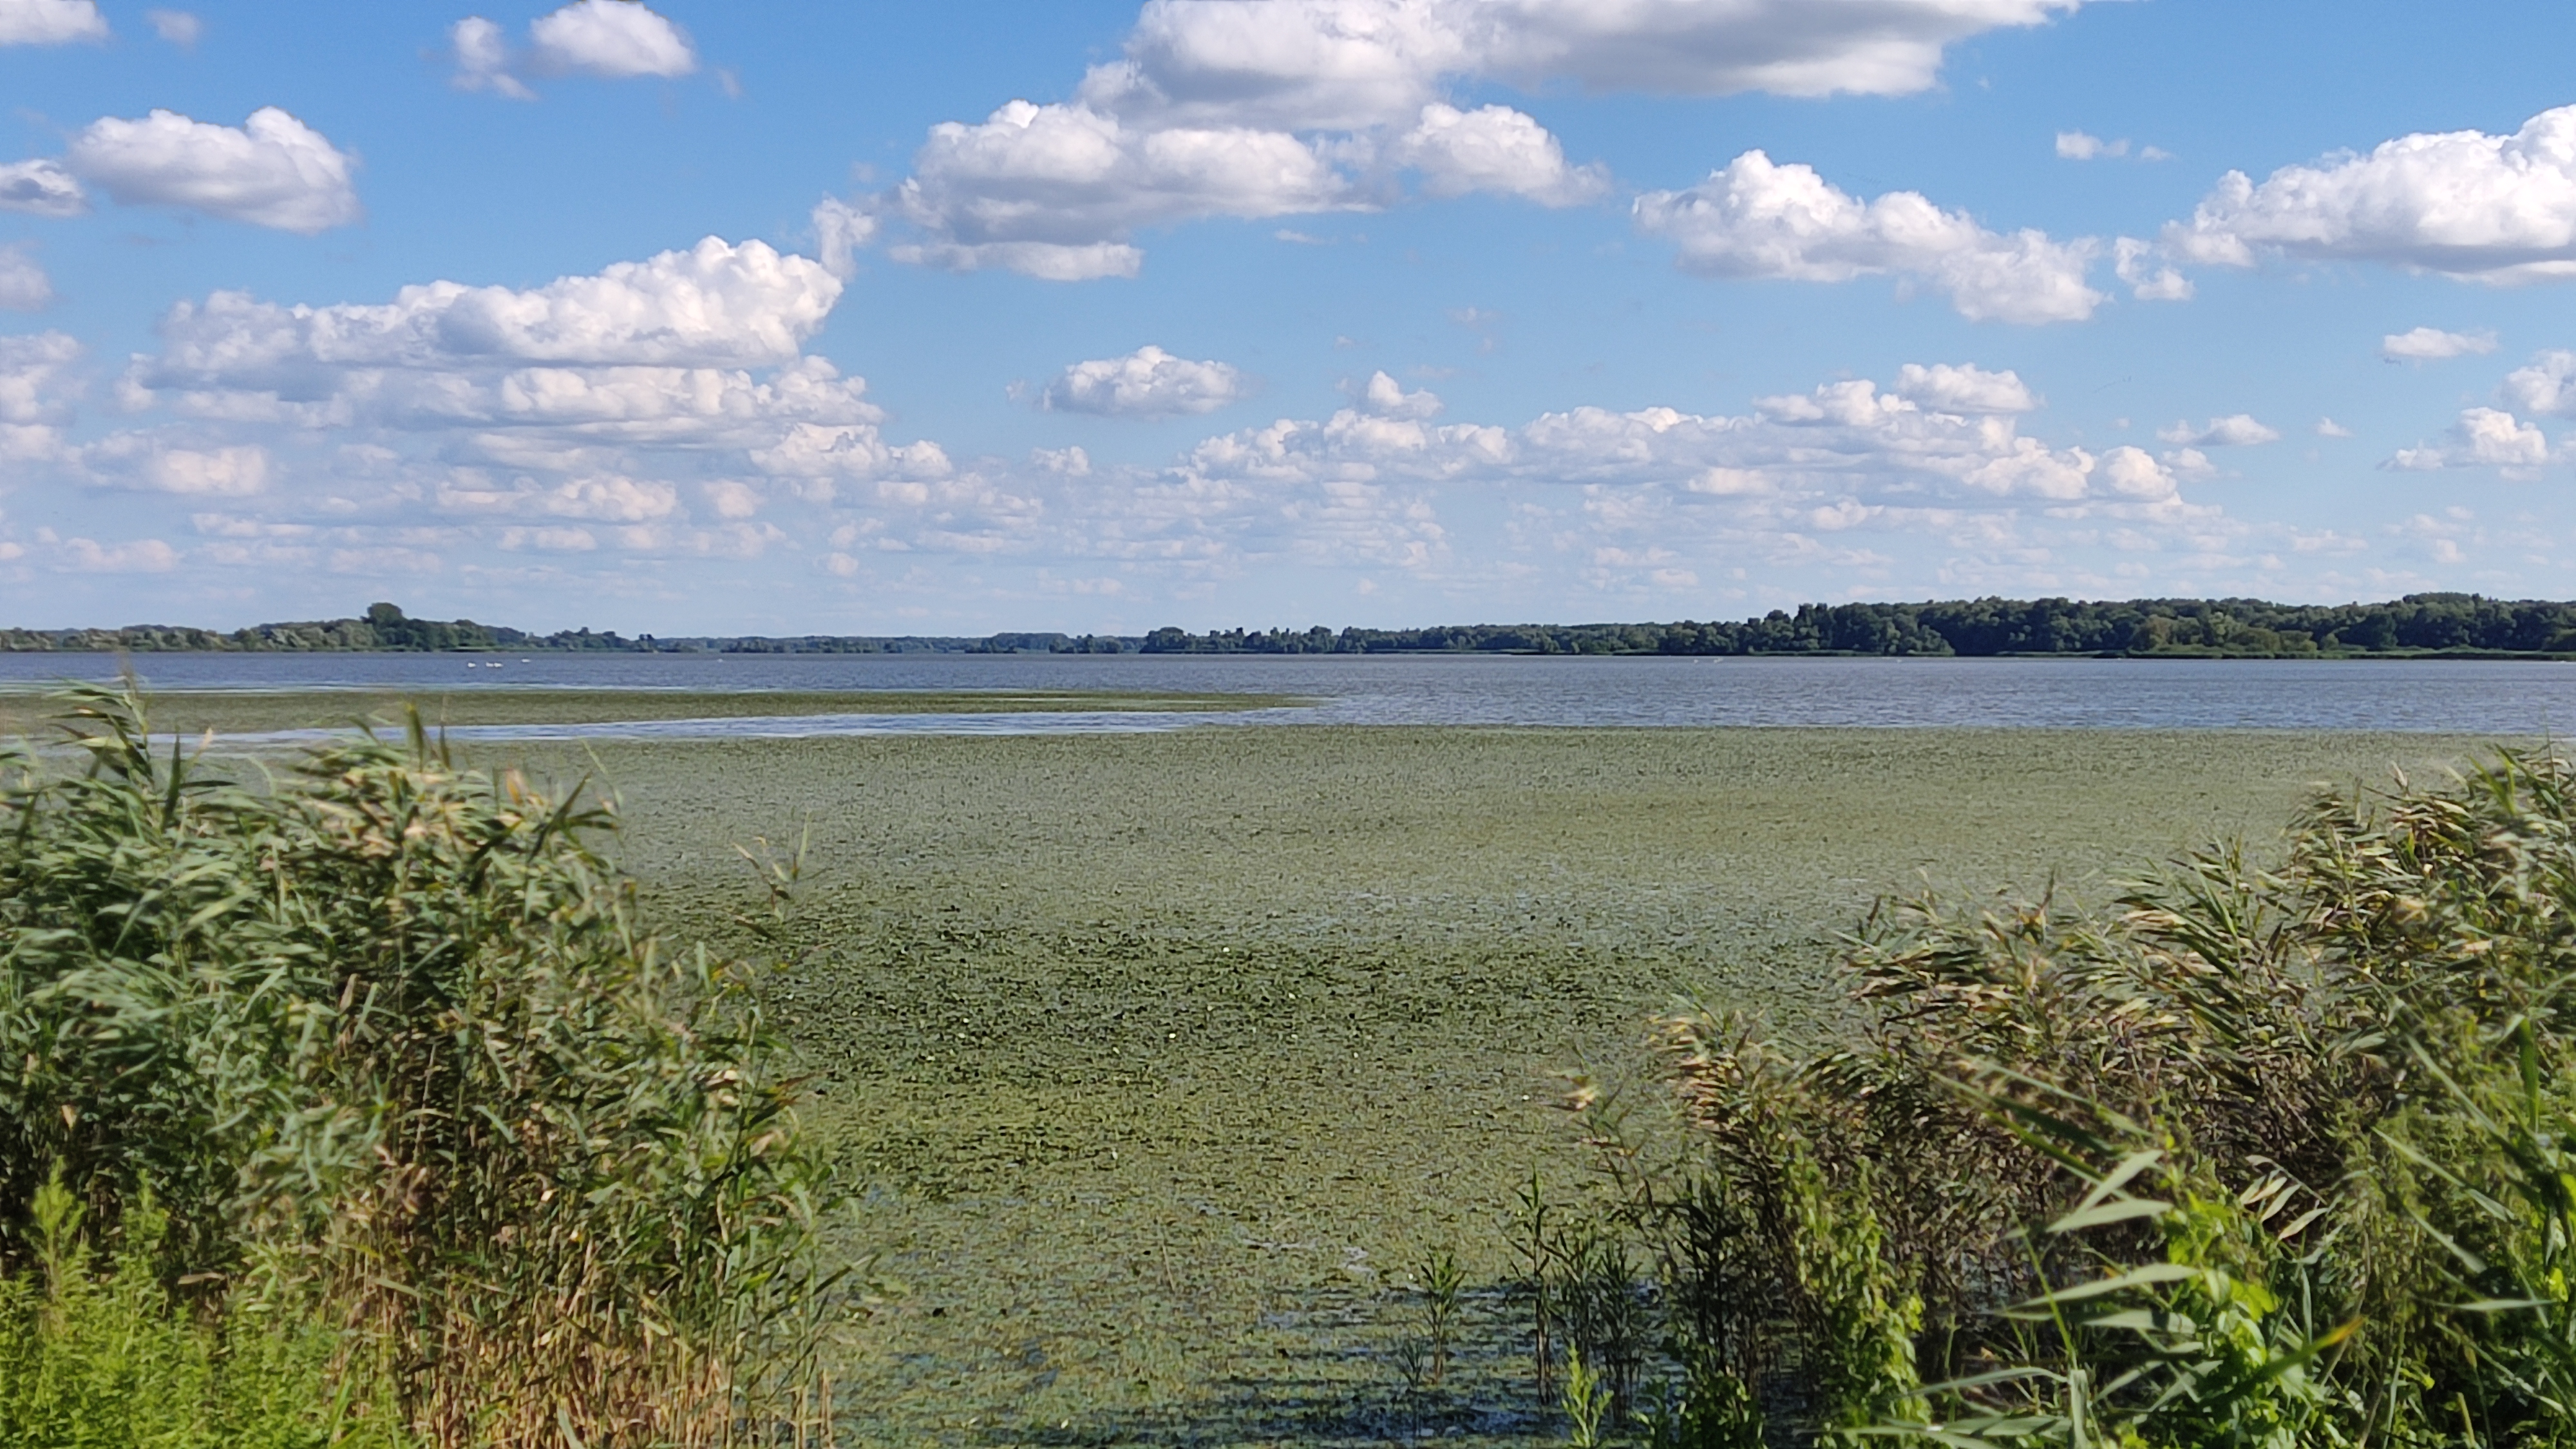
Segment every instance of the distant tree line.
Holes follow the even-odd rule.
[[[584,628],[540,634],[470,621],[415,620],[391,603],[375,603],[359,618],[255,625],[230,632],[174,626],[57,630],[0,629],[0,651],[598,651],[751,654],[1028,653],[1285,654],[1459,653],[1744,655],[2294,657],[2367,654],[2576,655],[2576,602],[2510,601],[2457,593],[2426,593],[2375,604],[2287,605],[2252,599],[2092,601],[2062,599],[1810,604],[1741,621],[1440,626],[1412,629],[1238,629],[1197,633],[1170,626],[1140,637],[1012,631],[985,636],[626,636]]]
[[[1737,622],[1553,625],[1476,625],[1407,629],[1233,630],[1194,634],[1175,628],[1156,629],[1139,646],[1146,653],[1275,653],[1498,652],[1557,654],[1991,656],[2008,655],[2098,655],[2273,657],[2368,653],[2576,654],[2576,602],[2498,601],[2471,594],[2427,593],[2378,604],[2287,605],[2252,599],[2095,601],[1987,599],[1914,603],[1812,604]]]
[[[112,629],[0,630],[0,650],[19,652],[80,651],[177,652],[431,652],[521,649],[574,650],[629,650],[654,648],[650,635],[631,641],[613,632],[597,634],[586,628],[543,635],[468,620],[440,621],[409,618],[396,604],[372,604],[363,616],[321,621],[266,623],[228,632],[183,626],[135,625]]]

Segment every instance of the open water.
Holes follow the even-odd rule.
[[[1796,659],[1461,656],[1160,656],[998,655],[780,656],[530,654],[526,655],[139,655],[133,664],[148,685],[164,689],[281,690],[414,688],[432,691],[566,688],[657,691],[1086,690],[1293,695],[1309,702],[1295,708],[1216,713],[1097,710],[1048,714],[843,714],[589,725],[459,727],[450,733],[477,738],[788,736],[902,733],[1064,733],[1282,723],[1678,727],[1701,726],[2352,730],[2558,736],[2576,730],[2576,664],[2522,661],[2247,661]],[[31,689],[68,678],[114,679],[120,661],[104,655],[0,654],[0,688]]]

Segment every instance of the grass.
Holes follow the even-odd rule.
[[[175,691],[151,695],[155,728],[191,735],[210,729],[223,734],[347,727],[365,718],[399,727],[405,703],[417,703],[430,725],[519,725],[831,714],[1012,713],[1087,711],[1238,711],[1305,704],[1296,697],[1249,694],[1196,695],[1116,691],[767,691],[730,692],[506,687],[435,693],[372,689],[277,691]],[[0,738],[45,738],[57,708],[48,689],[0,690]]]
[[[1932,883],[2108,897],[2107,879],[2207,839],[2250,830],[2262,852],[2310,785],[2434,773],[2472,743],[2435,737],[2073,732],[1572,731],[1243,728],[1128,737],[667,743],[514,752],[556,775],[599,768],[626,801],[625,853],[660,913],[716,936],[759,890],[732,846],[810,831],[810,871],[774,1005],[823,1084],[818,1126],[875,1185],[866,1230],[896,1283],[839,1367],[844,1429],[866,1444],[1377,1442],[1428,1428],[1496,1444],[1554,1433],[1527,1374],[1525,1310],[1503,1300],[1513,1199],[1534,1166],[1559,1182],[1581,1169],[1556,1073],[1587,1061],[1614,1075],[1639,1065],[1647,1018],[1678,991],[1766,1012],[1796,1033],[1833,1026],[1832,939],[1876,896]],[[1463,1269],[1457,1348],[1441,1385],[1417,1389],[1405,1346],[1422,1335],[1421,1264],[1447,1249]]]

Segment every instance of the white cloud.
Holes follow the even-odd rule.
[[[55,424],[66,420],[70,406],[68,371],[83,353],[76,339],[57,331],[30,335],[0,337],[0,424],[23,425]]]
[[[856,273],[856,256],[877,234],[880,222],[873,214],[832,197],[825,197],[811,212],[811,222],[816,235],[818,255],[824,266],[836,276],[846,278]]]
[[[75,178],[60,163],[44,158],[0,165],[0,209],[59,219],[81,215],[87,210],[87,201]]]
[[[75,41],[105,39],[110,31],[94,0],[0,0],[0,46],[59,44]]]
[[[2114,242],[2115,274],[2122,283],[2131,286],[2134,298],[2144,301],[2187,301],[2195,295],[2194,285],[2174,267],[2161,261],[2159,249],[2152,243],[2129,237],[2118,237]]]
[[[1586,407],[1545,415],[1518,429],[1378,416],[1353,407],[1320,422],[1287,420],[1210,439],[1192,451],[1181,470],[1192,479],[1270,485],[1491,479],[1663,489],[1765,509],[1831,507],[1852,499],[1871,506],[1988,508],[2019,498],[2076,508],[2174,501],[2172,472],[2139,449],[2121,448],[2097,457],[2081,449],[2052,449],[2018,434],[2008,415],[1927,408],[1864,379],[1825,384],[1808,393],[1758,399],[1749,417],[1694,415],[1663,407],[1621,413]],[[2028,398],[2012,373],[1946,365],[1900,372],[1900,384],[1928,394],[1979,395],[1991,406]]]
[[[356,222],[362,215],[351,181],[356,159],[333,148],[323,136],[283,110],[269,106],[253,113],[241,129],[200,122],[167,110],[155,110],[144,120],[101,118],[73,136],[66,159],[72,172],[103,187],[120,203],[169,205],[194,209],[210,215],[308,235]]]
[[[2321,437],[2335,439],[2349,438],[2355,435],[2352,430],[2329,417],[2321,417],[2314,426],[2314,432]]]
[[[1210,216],[1259,218],[1359,204],[1353,185],[1315,147],[1286,133],[1239,128],[1133,128],[1107,113],[1080,104],[1039,106],[1014,100],[979,125],[941,123],[916,157],[915,174],[894,192],[892,206],[930,239],[893,249],[895,258],[958,270],[1004,267],[1055,281],[1134,275],[1142,255],[1124,239],[1136,227]]]
[[[547,552],[573,553],[594,551],[598,546],[596,535],[585,527],[514,527],[502,531],[498,545],[505,550],[515,551],[529,549]]]
[[[519,528],[515,547],[552,550],[543,529],[593,524],[600,547],[687,557],[748,557],[788,537],[755,516],[778,499],[829,507],[846,486],[945,487],[956,471],[935,443],[886,440],[861,382],[800,349],[826,320],[842,286],[818,261],[712,237],[693,247],[522,290],[441,282],[403,288],[389,303],[290,307],[231,292],[176,306],[162,319],[160,351],[134,361],[119,388],[132,411],[162,410],[180,421],[40,454],[97,484],[257,500],[262,516],[330,521],[355,559],[381,548],[443,550]],[[397,524],[445,531],[429,542],[402,536]]]
[[[291,387],[317,370],[498,368],[516,365],[691,367],[755,366],[793,361],[836,303],[843,284],[814,260],[778,252],[758,240],[735,245],[710,236],[691,249],[609,266],[597,274],[567,277],[527,291],[442,281],[402,288],[392,303],[283,307],[229,291],[174,308],[162,325],[166,349],[147,369],[151,386]]]
[[[1199,121],[1214,113],[1292,128],[1352,129],[1412,111],[1446,78],[1503,78],[1529,84],[1572,79],[1588,89],[1663,93],[1908,94],[1932,86],[1948,44],[1997,28],[2031,26],[2076,8],[2075,0],[1894,0],[1861,8],[1816,5],[1807,0],[1740,0],[1730,4],[1604,3],[1590,0],[1154,0],[1142,12],[1123,60],[1094,69],[1086,93],[1143,100]]]
[[[1212,412],[1248,396],[1249,382],[1235,367],[1217,361],[1194,361],[1172,355],[1150,344],[1124,357],[1085,361],[1069,366],[1043,390],[1040,401],[1045,409],[1113,416],[1154,417]]]
[[[183,49],[193,49],[202,38],[204,26],[201,18],[190,12],[167,9],[153,9],[145,11],[145,19],[160,40]]]
[[[489,90],[516,99],[534,99],[534,92],[510,73],[511,56],[504,32],[498,24],[481,16],[468,16],[452,24],[449,35],[456,68],[450,83],[462,90]]]
[[[2500,410],[2473,407],[2462,412],[2444,444],[2399,450],[2384,466],[2403,471],[2425,471],[2449,468],[2493,466],[2507,470],[2507,476],[2550,462],[2551,451],[2542,430]]]
[[[2384,142],[2366,154],[2346,153],[2279,169],[2258,186],[2242,172],[2229,172],[2200,204],[2191,220],[2166,227],[2165,246],[2181,259],[2215,265],[2250,266],[2266,249],[2306,258],[2375,261],[2497,284],[2576,276],[2576,105],[2539,113],[2511,136],[2468,131],[2412,134]]]
[[[2107,157],[2118,158],[2128,155],[2130,144],[2126,139],[2107,141],[2081,131],[2058,132],[2055,137],[2055,153],[2059,158],[2086,161]]]
[[[1569,167],[1558,139],[1525,113],[1500,105],[1488,105],[1469,113],[1436,101],[1425,106],[1415,127],[1397,139],[1389,154],[1396,165],[1421,171],[1425,189],[1434,196],[1453,197],[1475,191],[1522,197],[1554,208],[1598,200],[1609,188],[1608,174],[1600,165]]]
[[[1933,85],[1947,44],[2000,27],[2036,25],[2074,9],[2081,0],[1880,0],[1865,6],[1812,4],[1812,0],[1638,0],[1609,6],[1585,0],[1148,0],[1119,60],[1092,67],[1068,104],[1010,103],[980,125],[937,125],[887,207],[923,234],[894,248],[897,259],[956,269],[1003,267],[1058,281],[1133,275],[1142,261],[1129,238],[1136,228],[1209,217],[1260,218],[1390,203],[1401,195],[1393,173],[1412,170],[1433,197],[1488,191],[1560,206],[1592,200],[1609,185],[1600,167],[1568,165],[1558,140],[1527,114],[1498,104],[1465,111],[1443,97],[1450,82],[1501,79],[1538,87],[1570,79],[1591,90],[1904,94]]]
[[[2443,360],[2471,354],[2489,354],[2497,348],[2497,337],[2492,331],[2470,334],[2444,331],[2427,326],[2420,326],[2403,333],[2383,336],[2381,355],[2388,360]]]
[[[2529,364],[2508,374],[2499,390],[2503,398],[2522,411],[2546,415],[2576,415],[2576,352],[2554,350],[2538,354]]]
[[[679,510],[678,492],[671,484],[611,475],[569,479],[540,494],[535,502],[540,511],[557,516],[625,523],[639,523],[668,518]]]
[[[1375,417],[1418,421],[1436,417],[1445,405],[1437,395],[1426,389],[1406,392],[1398,381],[1383,371],[1377,371],[1360,387],[1355,405],[1358,412]]]
[[[181,561],[180,553],[163,540],[148,538],[117,544],[103,544],[86,537],[73,537],[59,541],[56,566],[69,571],[85,573],[165,573],[175,570]]]
[[[61,428],[70,418],[78,381],[69,374],[83,351],[74,339],[57,331],[32,335],[0,337],[0,462],[32,465],[57,463],[70,456]]]
[[[19,246],[0,246],[0,310],[34,311],[49,305],[54,296],[50,280],[45,271]]]
[[[2160,441],[2191,448],[2258,445],[2278,441],[2282,434],[2245,413],[2210,419],[2203,427],[2195,428],[2186,421],[2158,431]]]
[[[541,64],[613,78],[684,76],[697,70],[698,57],[686,34],[669,20],[636,0],[578,0],[532,22],[530,32],[533,50]]]
[[[2060,243],[2033,229],[2005,236],[1985,229],[1964,212],[1945,211],[1915,192],[1893,192],[1866,203],[1835,188],[1804,164],[1778,165],[1756,149],[1689,190],[1647,192],[1634,203],[1639,229],[1674,240],[1684,268],[1719,276],[1838,282],[1876,273],[1916,277],[1948,292],[1958,312],[1972,319],[2032,324],[2087,319],[2103,299],[2084,279],[2097,245],[2088,239]]]
[[[244,498],[266,492],[272,479],[272,458],[265,448],[252,444],[210,447],[181,447],[149,432],[122,432],[80,449],[79,463],[91,482],[105,486],[199,498]]]
[[[2004,414],[2032,411],[2040,405],[2027,386],[2012,370],[1989,371],[1970,365],[1935,364],[1931,366],[1909,363],[1901,367],[1891,393],[1932,411],[1977,414]]]
[[[748,519],[758,513],[764,500],[758,489],[740,480],[720,480],[706,485],[702,490],[718,517],[730,520]]]

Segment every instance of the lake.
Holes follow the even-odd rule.
[[[648,726],[477,726],[492,738],[562,737],[593,732],[682,737],[867,733],[1060,732],[1293,723],[1535,726],[2186,729],[2334,730],[2548,736],[2576,726],[2576,665],[2524,661],[1992,660],[1457,656],[712,655],[171,654],[136,657],[135,669],[155,689],[228,691],[592,689],[721,693],[773,691],[1110,691],[1291,694],[1312,704],[1224,713],[842,714],[655,721]],[[0,654],[0,689],[32,690],[66,678],[114,679],[120,664],[105,654]]]

